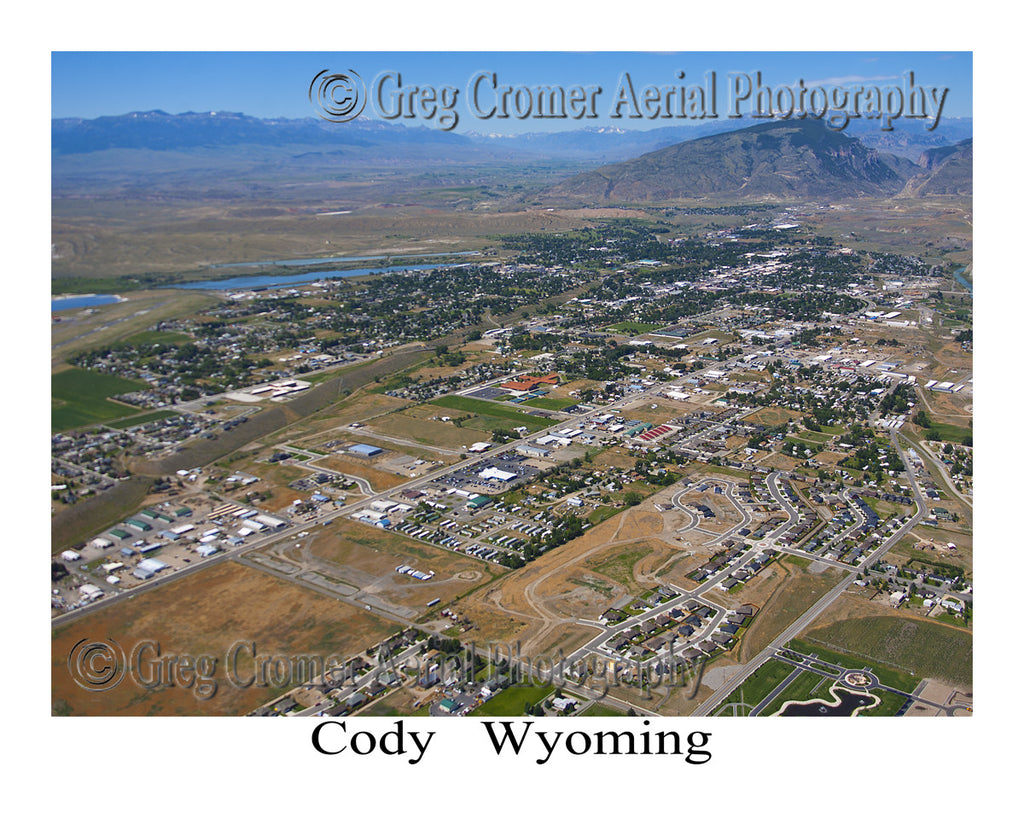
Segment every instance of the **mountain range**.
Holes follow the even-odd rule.
[[[253,168],[287,175],[290,169],[307,174],[383,166],[425,170],[497,163],[546,169],[542,200],[573,202],[637,202],[715,196],[739,198],[842,198],[854,196],[912,196],[971,193],[971,120],[949,120],[930,133],[920,123],[906,122],[890,133],[854,120],[844,132],[833,131],[817,120],[782,120],[745,127],[742,120],[727,120],[641,131],[609,128],[590,128],[561,132],[504,136],[454,133],[365,119],[338,124],[315,119],[261,119],[231,112],[170,113],[150,111],[90,119],[53,119],[50,126],[54,193],[86,188],[103,174],[136,186],[164,179],[197,178],[196,173],[222,174],[243,180]]]
[[[545,190],[543,198],[549,201],[644,202],[711,197],[774,199],[812,198],[829,199],[868,196],[921,195],[925,193],[970,193],[970,142],[926,151],[919,163],[865,146],[861,141],[828,128],[820,121],[808,119],[774,121],[739,130],[695,139],[578,174]]]

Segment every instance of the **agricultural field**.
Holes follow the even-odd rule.
[[[104,423],[140,413],[138,408],[109,400],[111,396],[141,390],[147,386],[144,382],[126,379],[115,376],[77,368],[68,368],[55,373],[51,376],[51,432],[57,432],[97,423]]]

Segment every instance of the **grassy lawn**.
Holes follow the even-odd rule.
[[[595,525],[614,516],[614,515],[623,510],[609,506],[601,506],[590,513],[590,514],[587,518],[588,521]]]
[[[528,427],[532,432],[552,425],[550,420],[536,417],[502,405],[491,402],[459,396],[444,396],[429,403],[433,405],[444,408],[468,412],[506,422]]]
[[[537,408],[558,411],[576,403],[574,400],[542,397],[523,402],[523,406],[535,407]]]
[[[147,386],[144,382],[126,379],[115,376],[72,367],[51,376],[51,427],[53,432],[61,431],[87,425],[115,420],[138,412],[138,408],[122,405],[108,400],[110,396],[140,390]]]
[[[142,346],[156,344],[172,345],[185,343],[191,340],[190,336],[184,333],[165,330],[151,330],[138,333],[125,339],[126,343],[136,346]]]
[[[550,696],[554,691],[554,686],[513,686],[502,691],[473,711],[472,716],[523,716],[526,705],[534,705]]]
[[[961,427],[952,424],[942,423],[932,421],[925,433],[933,431],[937,433],[942,441],[946,441],[956,443],[962,443],[965,438],[973,437],[973,429]]]
[[[877,706],[863,712],[862,715],[867,716],[891,716],[895,715],[908,699],[888,691],[880,690],[876,690],[871,693],[873,693],[880,697],[881,701]]]
[[[792,665],[777,660],[768,660],[747,677],[718,708],[715,714],[728,716],[737,715],[746,716],[749,710],[758,704],[794,670]],[[745,704],[737,709],[735,715],[732,707],[724,707],[732,703]]]
[[[768,716],[777,712],[786,701],[802,702],[817,697],[828,699],[828,692],[831,681],[809,671],[802,671],[800,675],[788,686],[765,708],[760,712],[760,716]],[[816,689],[812,696],[812,689]]]

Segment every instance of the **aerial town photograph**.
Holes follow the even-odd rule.
[[[50,54],[50,717],[185,717],[306,717],[301,754],[342,764],[377,750],[413,764],[440,753],[459,770],[445,733],[473,725],[480,752],[548,771],[579,755],[672,755],[683,768],[745,755],[733,718],[847,717],[828,725],[873,724],[878,743],[948,736],[947,759],[962,751],[954,728],[938,734],[912,718],[974,715],[973,53],[969,51],[522,52],[58,51]],[[222,721],[255,738],[277,730],[263,721]]]
[[[552,53],[531,71],[553,75],[547,85],[515,84],[510,55],[452,55],[441,65],[405,55],[349,54],[378,118],[332,121],[326,109],[295,120],[224,111],[137,111],[52,119],[51,506],[52,709],[55,715],[722,715],[751,717],[802,714],[969,716],[972,710],[972,217],[971,55],[918,55],[901,85],[848,87],[845,114],[863,110],[841,130],[831,125],[833,90],[767,87],[767,71],[800,70],[801,55],[760,55],[762,100],[747,74],[708,67],[692,85],[672,73],[681,58],[622,54],[615,72]],[[497,134],[447,132],[436,109],[464,91],[466,110],[517,120],[583,113],[569,132]],[[55,75],[160,63],[175,55],[54,53]],[[609,112],[648,117],[649,130],[585,126],[604,95]],[[126,666],[96,677],[94,634],[116,641]],[[684,120],[751,104],[760,117]],[[902,121],[883,129],[894,89],[904,95]],[[319,64],[317,55],[278,55],[286,71]],[[769,113],[804,96],[805,118]]]

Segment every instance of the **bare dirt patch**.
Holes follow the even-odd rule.
[[[354,606],[288,583],[263,572],[226,561],[204,571],[112,605],[54,630],[52,637],[51,688],[53,703],[64,702],[72,715],[229,715],[245,713],[276,695],[274,690],[252,686],[245,689],[232,684],[225,668],[226,657],[237,640],[253,644],[260,655],[336,654],[350,656],[360,652],[401,627]],[[159,642],[161,655],[208,655],[216,660],[217,693],[206,701],[195,698],[194,691],[181,686],[149,691],[127,678],[109,692],[87,692],[74,682],[68,669],[68,657],[73,647],[82,639],[114,639],[127,654],[141,641]],[[253,670],[241,667],[239,679]]]

